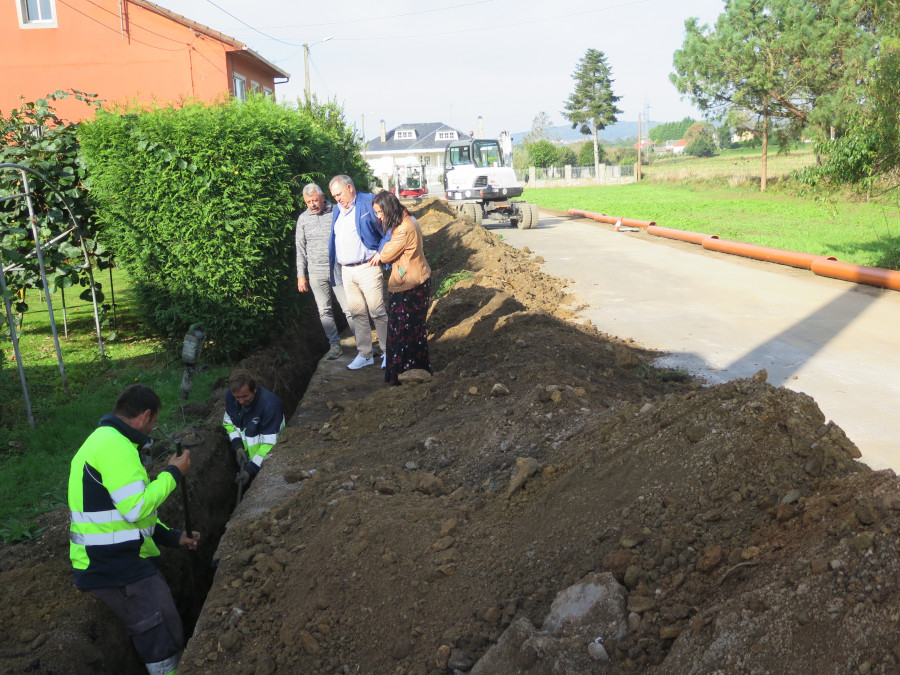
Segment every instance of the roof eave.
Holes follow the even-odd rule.
[[[290,78],[290,74],[270,62],[254,51],[248,48],[246,44],[211,28],[146,0],[127,0],[132,4],[136,5],[165,17],[182,25],[232,47],[237,51],[246,53],[266,66],[276,73],[277,77]]]

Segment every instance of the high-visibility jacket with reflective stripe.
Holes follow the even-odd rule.
[[[236,401],[230,389],[226,391],[223,425],[231,440],[240,439],[246,449],[251,462],[258,467],[277,441],[277,436],[285,425],[282,402],[274,393],[262,386],[258,386],[256,395],[249,407],[244,408]]]
[[[153,575],[156,571],[155,564],[149,559],[160,555],[157,542],[175,546],[180,532],[170,530],[157,519],[157,510],[175,487],[181,475],[176,467],[170,465],[151,482],[141,462],[137,446],[113,426],[100,426],[87,439],[72,459],[68,487],[68,501],[71,515],[70,534],[70,557],[73,565],[76,585],[82,590],[125,585]]]

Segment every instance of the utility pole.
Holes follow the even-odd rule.
[[[636,180],[639,182],[642,178],[641,166],[642,152],[642,136],[641,117],[641,113],[639,113],[638,118],[638,134],[637,161]]]
[[[310,88],[309,65],[309,43],[303,43],[305,76],[305,99],[306,107],[310,108]]]
[[[365,113],[361,113],[361,129],[363,149],[363,153],[364,159],[366,152],[366,145],[365,122]]]
[[[306,107],[309,108],[311,104],[310,82],[309,71],[309,59],[310,47],[331,40],[333,36],[329,36],[317,42],[311,44],[307,43],[303,43],[305,79],[305,97]]]

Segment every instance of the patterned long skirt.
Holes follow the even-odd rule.
[[[386,356],[385,382],[392,384],[399,384],[398,375],[412,369],[421,369],[431,372],[427,340],[426,319],[430,299],[431,281],[428,279],[421,284],[406,291],[389,293],[388,310],[388,330]]]

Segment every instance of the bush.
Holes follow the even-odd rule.
[[[755,137],[750,139],[731,144],[731,149],[749,149],[758,148],[762,146],[762,139],[759,137]]]
[[[558,147],[558,152],[557,157],[553,164],[554,166],[563,167],[567,165],[576,167],[578,159],[573,149],[567,146]]]
[[[715,146],[713,140],[705,136],[699,136],[687,144],[684,152],[686,154],[698,157],[712,157],[715,153]]]
[[[592,140],[583,144],[579,150],[578,161],[579,166],[594,166],[594,145]],[[599,163],[604,163],[605,159],[605,154],[603,146],[598,144]]]
[[[301,190],[306,182],[317,181],[325,190],[329,177],[342,172],[352,176],[361,190],[368,188],[363,161],[337,107],[331,104],[296,111],[259,96],[246,100],[120,115],[103,114],[78,129],[90,193],[96,205],[104,239],[135,281],[143,319],[151,330],[178,343],[191,323],[204,321],[209,339],[209,355],[219,359],[236,358],[281,328],[290,317],[297,298],[294,265],[293,228],[302,203]]]
[[[548,167],[554,165],[558,157],[559,153],[557,146],[547,140],[543,139],[526,145],[531,164],[536,167]]]
[[[615,146],[610,148],[606,154],[608,164],[623,164],[636,163],[637,159],[637,149],[631,146],[624,147],[622,146]]]

